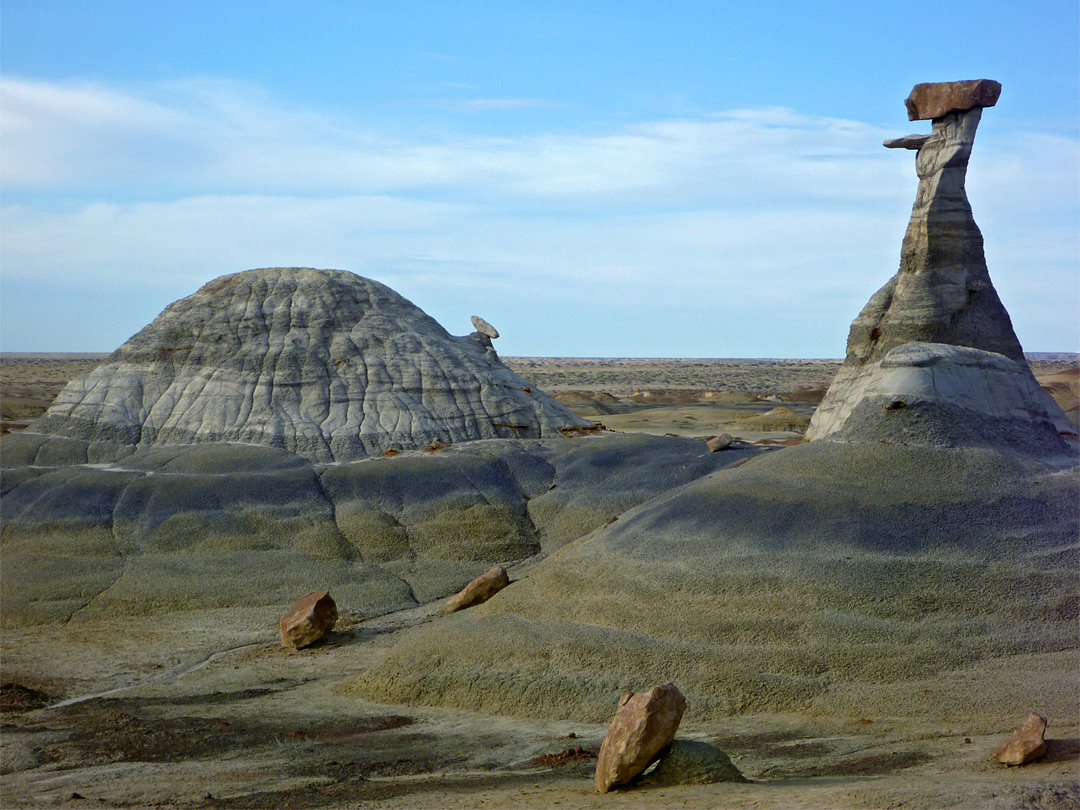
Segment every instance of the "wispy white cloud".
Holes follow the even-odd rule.
[[[122,88],[0,79],[4,198],[2,261],[6,291],[4,334],[17,334],[48,308],[45,289],[99,287],[101,300],[87,298],[87,318],[130,319],[116,328],[126,336],[157,314],[163,293],[179,298],[216,275],[257,266],[298,264],[344,268],[378,278],[409,296],[450,328],[474,305],[500,325],[513,351],[546,354],[841,354],[847,324],[867,297],[893,273],[916,184],[912,160],[880,147],[881,139],[904,132],[779,108],[734,110],[693,118],[641,122],[588,133],[544,132],[496,139],[446,132],[425,136],[279,103],[249,85],[205,79]],[[1078,244],[1068,235],[1078,213],[1076,142],[1034,134],[1014,142],[979,137],[969,184],[973,207],[986,237],[991,270],[1026,344],[1059,349],[1076,318]],[[104,302],[122,288],[129,305],[120,313]],[[777,327],[761,334],[761,312],[767,310]],[[1039,281],[1024,289],[1036,261]],[[607,323],[628,329],[612,335]]]

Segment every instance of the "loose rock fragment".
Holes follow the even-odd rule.
[[[332,629],[338,617],[336,604],[327,591],[309,593],[296,602],[287,614],[278,623],[282,645],[297,649],[310,645],[322,637]]]
[[[716,452],[724,449],[730,446],[733,440],[731,434],[723,433],[718,436],[713,437],[708,440],[706,444],[710,452]]]
[[[995,751],[994,756],[999,762],[1008,765],[1021,765],[1032,761],[1044,755],[1047,750],[1044,737],[1047,724],[1047,720],[1036,713],[1031,713],[1025,724],[1019,727],[1012,737],[1004,743]]]
[[[607,793],[612,787],[625,783],[642,772],[671,741],[679,725],[686,706],[685,698],[677,687],[670,683],[654,687],[649,691],[622,698],[601,746],[595,776],[595,787],[598,793]]]
[[[503,566],[497,565],[472,581],[459,592],[449,599],[443,609],[443,614],[447,615],[485,602],[509,584],[509,580],[507,572]]]

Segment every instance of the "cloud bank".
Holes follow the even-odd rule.
[[[880,141],[915,128],[900,119],[894,129],[778,108],[730,110],[696,117],[627,123],[591,131],[537,130],[527,135],[485,137],[455,124],[455,116],[532,114],[549,104],[541,99],[457,99],[419,128],[385,114],[342,116],[283,104],[251,85],[207,79],[126,86],[1,79],[3,350],[111,350],[166,305],[222,273],[269,265],[335,266],[375,278],[401,291],[454,332],[469,332],[468,315],[481,313],[504,333],[499,348],[505,354],[685,356],[840,356],[848,324],[871,293],[893,274],[916,183],[912,158],[883,149]],[[992,276],[1028,350],[1076,350],[1079,172],[1076,141],[1038,134],[999,135],[986,115],[969,174],[969,195],[984,236]]]

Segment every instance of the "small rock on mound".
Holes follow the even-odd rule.
[[[504,366],[490,346],[491,327],[469,336],[454,337],[412,303],[380,283],[344,271],[272,267],[223,276],[169,307],[93,372],[70,383],[30,431],[88,441],[90,461],[111,461],[144,447],[211,442],[236,442],[281,448],[317,461],[342,461],[378,455],[391,448],[416,449],[434,444],[486,438],[555,436],[558,428],[587,423]]]

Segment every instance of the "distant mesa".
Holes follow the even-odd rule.
[[[171,305],[90,374],[71,382],[29,431],[86,441],[90,461],[112,461],[145,447],[231,441],[279,448],[319,462],[346,461],[398,450],[497,437],[536,438],[558,434],[558,428],[590,424],[504,366],[490,345],[499,332],[476,316],[477,334],[456,338],[408,300],[383,284],[345,271],[304,268],[264,268],[223,276]]]
[[[895,440],[918,444],[1007,446],[1039,455],[1064,452],[1067,446],[1061,435],[1075,430],[1057,404],[1039,387],[1025,359],[1008,314],[991,281],[985,260],[982,235],[974,220],[965,189],[967,167],[982,109],[997,104],[1002,85],[990,80],[917,84],[906,102],[910,120],[932,119],[932,133],[885,141],[885,147],[915,149],[919,187],[902,245],[900,269],[869,301],[850,327],[845,361],[811,421],[806,438],[851,441]],[[906,408],[884,409],[892,401],[905,401]]]

